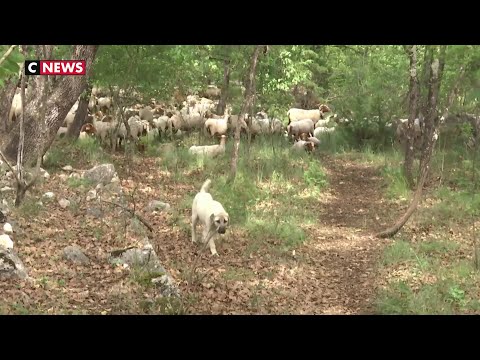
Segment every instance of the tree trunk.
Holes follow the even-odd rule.
[[[432,156],[435,143],[438,137],[438,129],[437,131],[438,121],[437,106],[438,94],[440,86],[439,77],[439,62],[437,58],[431,65],[431,74],[429,83],[428,100],[425,119],[425,130],[423,134],[424,142],[425,146],[423,147],[419,179],[416,192],[410,205],[405,214],[390,228],[377,234],[376,236],[382,238],[394,236],[405,224],[416,209],[421,198],[425,182],[429,172],[431,158]]]
[[[251,64],[249,72],[245,94],[245,99],[237,122],[235,131],[234,146],[234,150],[231,163],[231,170],[230,181],[234,180],[236,176],[240,141],[240,137],[241,123],[243,123],[245,116],[247,112],[252,106],[254,98],[255,90],[255,78],[256,68],[260,51],[262,47],[261,45],[257,45],[254,50],[252,56],[251,60]]]
[[[73,121],[67,130],[66,136],[72,139],[76,139],[80,136],[80,131],[85,122],[87,116],[88,110],[88,106],[91,89],[89,91],[85,91],[83,95],[80,98],[77,110]]]
[[[217,114],[220,115],[224,114],[226,103],[227,103],[229,87],[230,79],[230,74],[231,70],[230,61],[229,59],[225,59],[224,62],[224,80],[222,89],[221,93],[221,97],[217,107]]]
[[[414,122],[418,115],[418,109],[419,87],[417,72],[417,48],[415,44],[407,49],[408,55],[410,59],[410,74],[409,115],[406,136],[405,158],[404,165],[404,171],[407,182],[412,189],[414,185],[413,174],[413,167],[415,147],[415,137]]]
[[[36,159],[36,155],[39,151],[43,155],[48,149],[55,138],[58,130],[62,124],[68,112],[75,102],[86,86],[87,78],[90,72],[98,47],[97,45],[76,45],[73,52],[72,59],[82,59],[86,60],[87,76],[65,76],[56,81],[52,86],[53,88],[48,97],[46,108],[45,120],[47,128],[46,139],[39,138],[40,126],[39,121],[37,120],[41,97],[41,91],[29,92],[29,100],[25,108],[25,132],[24,155],[25,165],[31,164]],[[7,135],[1,136],[0,141],[0,147],[6,156],[11,160],[15,159],[19,142],[20,129],[18,122]]]
[[[0,119],[1,121],[0,128],[3,133],[7,132],[10,125],[9,123],[9,114],[14,96],[16,91],[17,85],[16,87],[16,82],[11,79],[9,79],[4,86],[0,91]]]

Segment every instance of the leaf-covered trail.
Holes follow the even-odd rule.
[[[373,312],[372,302],[375,290],[375,269],[380,252],[388,241],[375,238],[373,234],[395,218],[395,210],[382,199],[382,179],[375,168],[371,166],[338,158],[325,157],[322,162],[329,172],[330,193],[328,199],[321,202],[321,209],[318,226],[311,232],[313,238],[305,244],[304,250],[312,265],[317,264],[316,288],[321,299],[318,303],[316,313],[361,314]]]
[[[374,293],[375,266],[381,250],[387,241],[374,238],[372,234],[390,222],[396,215],[382,200],[382,180],[374,167],[336,157],[326,157],[321,160],[329,175],[329,187],[311,210],[318,214],[318,223],[306,228],[307,236],[305,243],[296,249],[295,254],[278,251],[274,245],[262,243],[253,254],[248,251],[253,242],[231,229],[229,239],[217,246],[221,257],[213,259],[207,251],[199,255],[197,275],[194,282],[188,275],[195,260],[198,248],[192,245],[184,231],[178,231],[173,241],[159,245],[159,252],[164,254],[167,265],[177,279],[183,279],[182,289],[193,298],[189,313],[216,314],[361,314],[374,312],[371,304]],[[193,194],[197,189],[191,188]],[[183,215],[188,219],[189,213]]]
[[[305,225],[306,241],[295,249],[295,253],[282,251],[278,240],[265,238],[251,239],[242,228],[233,228],[228,231],[225,241],[216,244],[220,257],[212,257],[208,250],[203,252],[189,240],[190,208],[185,206],[185,198],[196,193],[203,178],[190,179],[189,183],[161,169],[156,159],[146,157],[118,167],[122,189],[127,197],[134,196],[137,211],[155,227],[150,239],[160,259],[179,286],[184,296],[187,312],[193,314],[356,314],[373,312],[371,301],[374,295],[375,265],[381,250],[388,241],[375,239],[370,235],[395,219],[397,212],[382,201],[382,180],[374,167],[336,157],[324,157],[320,160],[328,172],[330,186],[308,206],[308,211],[318,219],[317,224]],[[65,197],[77,201],[78,206],[67,211],[60,208],[56,202],[46,203],[38,215],[22,215],[16,211],[12,214],[18,230],[15,236],[16,248],[34,282],[4,281],[0,286],[3,298],[0,304],[0,312],[53,313],[156,313],[155,308],[144,308],[155,296],[155,289],[143,287],[132,280],[128,269],[110,266],[107,255],[113,250],[130,246],[145,235],[126,227],[127,221],[115,211],[111,211],[101,220],[87,216],[87,208],[94,205],[84,199],[87,190],[71,189],[55,172],[49,181],[35,188],[37,196],[54,189],[58,198]],[[93,263],[87,266],[73,266],[60,257],[64,246],[78,244]],[[150,212],[143,209],[153,198],[167,201],[178,213]],[[191,276],[193,263],[197,264],[196,272]]]

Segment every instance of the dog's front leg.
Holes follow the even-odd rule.
[[[219,256],[216,250],[215,241],[214,243],[215,235],[211,235],[213,236],[210,236],[209,242],[208,246],[209,245],[211,253],[214,256]]]

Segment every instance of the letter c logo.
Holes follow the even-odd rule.
[[[25,63],[25,75],[40,75],[40,71],[39,67],[40,61],[38,60],[26,60]]]

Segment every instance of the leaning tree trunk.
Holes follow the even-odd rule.
[[[420,201],[423,192],[423,188],[430,168],[430,162],[435,144],[438,137],[438,123],[437,102],[440,85],[439,78],[439,70],[440,64],[438,59],[435,59],[431,65],[431,72],[428,95],[428,101],[426,109],[425,124],[425,130],[423,136],[425,145],[423,147],[419,179],[416,192],[410,205],[405,214],[390,228],[377,234],[376,236],[381,238],[392,237],[402,228],[416,209]]]
[[[24,116],[25,124],[24,160],[26,165],[33,163],[39,151],[42,155],[46,152],[55,138],[58,130],[62,124],[68,112],[87,85],[87,81],[98,47],[97,45],[76,45],[73,52],[72,59],[77,60],[86,60],[87,76],[66,76],[55,81],[52,85],[52,90],[48,97],[45,118],[47,129],[45,139],[39,136],[41,124],[37,121],[37,110],[39,107],[41,99],[41,92],[30,95],[28,104],[26,104]],[[0,137],[0,147],[7,157],[11,160],[15,159],[19,142],[20,131],[19,124],[15,124],[9,133]]]
[[[246,112],[252,107],[254,98],[255,88],[254,89],[256,68],[260,51],[262,47],[261,45],[257,45],[254,50],[252,55],[251,62],[247,84],[245,94],[245,99],[237,122],[235,132],[234,146],[234,150],[231,163],[231,170],[230,181],[234,180],[236,176],[240,141],[240,135],[241,125],[244,121]]]
[[[229,59],[225,59],[224,62],[224,79],[221,93],[221,97],[218,104],[217,109],[217,115],[224,114],[225,108],[227,102],[229,89],[230,77],[231,68]]]
[[[72,139],[76,139],[80,136],[80,131],[85,122],[87,116],[88,110],[88,106],[91,93],[92,87],[87,85],[87,88],[80,97],[78,107],[73,121],[70,125],[67,130],[66,136]]]
[[[12,103],[16,91],[17,85],[16,87],[16,82],[9,79],[4,86],[0,91],[0,121],[1,119],[0,130],[4,133],[8,132],[9,122],[9,115]]]
[[[414,122],[418,115],[419,81],[418,83],[417,68],[417,49],[416,44],[406,49],[410,60],[410,78],[409,101],[409,115],[406,134],[405,159],[404,164],[404,171],[405,177],[411,189],[414,187],[413,171],[413,167],[415,151],[415,139],[416,139],[414,127]]]

